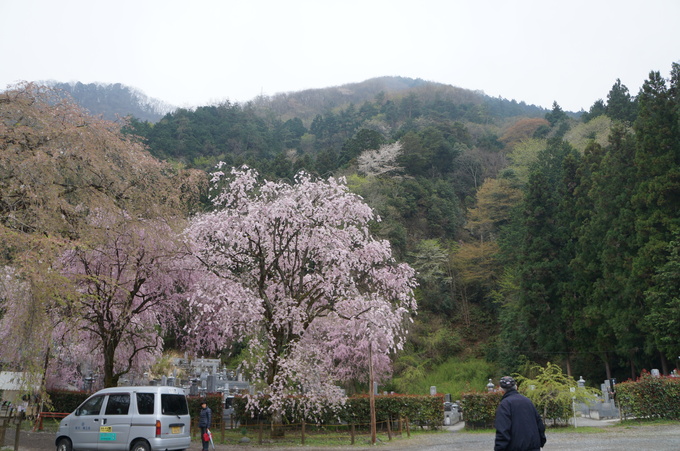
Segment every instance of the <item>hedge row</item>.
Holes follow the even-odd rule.
[[[411,424],[423,426],[440,427],[443,423],[444,415],[443,411],[444,405],[444,395],[431,396],[415,395],[379,395],[375,397],[376,415],[376,420],[380,422],[391,419],[408,418]],[[370,397],[366,395],[350,397],[345,405],[343,421],[358,423],[370,423]]]
[[[411,424],[424,426],[439,427],[443,422],[443,395],[430,396],[410,395],[377,395],[375,399],[376,407],[376,420],[380,422],[390,419],[408,418]],[[328,410],[324,418],[320,419],[319,423],[334,424],[341,422],[360,424],[370,424],[370,400],[368,395],[350,397],[343,408],[338,412]],[[49,391],[51,406],[50,411],[69,413],[73,411],[92,394],[81,391]],[[219,424],[223,414],[222,396],[218,394],[211,394],[206,397],[191,396],[187,397],[191,417],[198,417],[201,409],[201,403],[205,400],[213,413],[213,424]],[[254,416],[245,411],[246,398],[238,397],[234,399],[235,418],[244,423],[251,423],[255,421],[271,421],[268,416],[257,412]],[[299,422],[304,419],[292,412],[292,406],[284,415],[284,419],[289,423]]]
[[[50,401],[50,405],[43,408],[43,410],[62,413],[71,413],[93,393],[82,391],[74,391],[54,390],[47,393]]]
[[[495,414],[504,392],[496,391],[492,392],[474,392],[462,394],[461,405],[465,418],[465,425],[466,429],[486,429],[494,427]]]
[[[443,407],[444,399],[443,395],[428,396],[414,395],[375,395],[376,421],[396,420],[400,418],[408,418],[411,424],[437,428],[443,424]],[[304,421],[320,424],[337,424],[337,422],[355,424],[370,424],[370,397],[366,395],[349,397],[344,406],[338,411],[327,409],[325,414],[318,418],[304,418],[299,414],[293,411],[293,402],[284,410],[284,423],[296,423]],[[248,412],[245,408],[247,399],[243,397],[235,397],[234,402],[235,418],[242,423],[246,424],[261,421],[270,423],[271,419],[264,411]],[[267,408],[266,400],[263,404],[263,411]]]
[[[649,372],[644,371],[636,381],[627,381],[616,385],[616,398],[618,402],[622,417],[649,418],[659,418],[675,420],[680,420],[680,378],[674,377],[653,377]]]
[[[205,401],[212,412],[212,423],[213,427],[221,423],[223,415],[223,403],[221,394],[209,394],[205,397],[193,396],[187,396],[189,411],[192,418],[198,419],[201,409],[201,403]]]

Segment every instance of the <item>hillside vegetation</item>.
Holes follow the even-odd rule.
[[[632,376],[642,368],[659,367],[668,371],[676,353],[668,338],[668,307],[662,297],[672,295],[665,277],[674,261],[674,167],[678,165],[677,134],[677,79],[665,81],[653,72],[642,91],[635,97],[617,79],[607,96],[579,118],[555,105],[550,111],[449,86],[400,78],[385,78],[334,88],[277,95],[242,105],[228,103],[171,113],[155,125],[135,123],[133,127],[156,156],[207,170],[217,161],[253,166],[272,179],[290,179],[301,168],[322,177],[332,174],[346,176],[352,189],[363,196],[384,220],[374,226],[378,234],[389,239],[398,255],[419,271],[419,309],[410,349],[396,360],[399,372],[431,368],[453,356],[487,357],[509,372],[523,359],[560,362],[569,373],[576,372],[592,379]]]
[[[411,391],[430,374],[439,385],[447,364],[485,360],[487,364],[473,364],[475,381],[518,370],[528,361],[558,363],[569,373],[591,381],[636,376],[644,367],[671,371],[679,350],[678,211],[680,196],[680,69],[674,63],[669,81],[654,71],[635,97],[618,80],[590,110],[579,115],[563,111],[557,103],[549,110],[446,85],[397,77],[387,77],[339,87],[282,94],[242,104],[226,102],[168,113],[157,122],[133,116],[124,130],[135,145],[144,145],[155,158],[166,161],[176,170],[211,171],[220,160],[231,166],[248,165],[270,180],[290,180],[302,169],[318,177],[341,176],[381,217],[372,232],[390,241],[396,256],[418,270],[418,310],[406,349],[395,356],[394,389]],[[192,204],[194,210],[209,208],[204,199]]]
[[[95,116],[100,116],[111,121],[116,121],[127,116],[133,116],[141,120],[152,122],[157,122],[167,113],[173,111],[175,108],[157,99],[150,98],[138,90],[118,83],[110,85],[92,83],[84,84],[79,82],[73,83],[47,82],[48,85],[71,96],[79,105]]]

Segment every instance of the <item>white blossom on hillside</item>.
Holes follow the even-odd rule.
[[[363,152],[357,159],[358,165],[358,171],[367,175],[371,175],[375,176],[395,171],[397,172],[402,171],[402,167],[398,165],[396,160],[402,151],[400,141],[395,143],[383,145],[378,150],[368,150]]]

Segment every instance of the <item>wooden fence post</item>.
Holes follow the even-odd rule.
[[[21,416],[17,416],[16,419],[16,429],[15,434],[14,451],[18,451],[19,449],[19,445],[21,428],[21,424],[22,420]]]
[[[388,440],[392,441],[391,424],[391,419],[389,416],[386,421],[387,426]]]
[[[354,445],[355,441],[355,425],[356,424],[352,423],[350,428],[351,440],[351,444]]]
[[[261,445],[263,441],[263,424],[264,423],[260,422],[259,427],[258,439],[258,443]]]
[[[1,423],[0,424],[0,445],[4,444],[5,433],[7,425],[7,419],[5,418],[0,418]]]
[[[305,422],[303,419],[301,426],[301,440],[303,446],[305,443]]]
[[[222,417],[221,420],[221,441],[224,445],[225,441],[225,434],[226,424],[224,420],[224,417]]]

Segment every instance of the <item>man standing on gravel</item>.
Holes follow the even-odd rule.
[[[500,379],[500,386],[504,393],[496,413],[495,423],[496,433],[494,451],[538,451],[546,444],[545,426],[533,403],[526,397],[520,394],[516,389],[516,382],[511,376],[505,376]]]

